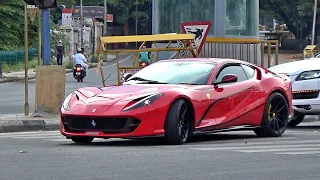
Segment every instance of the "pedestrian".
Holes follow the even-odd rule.
[[[60,39],[56,47],[56,51],[57,63],[58,65],[62,66],[62,64],[64,53],[64,48],[62,44],[62,42]]]

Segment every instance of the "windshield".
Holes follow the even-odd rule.
[[[190,61],[177,61],[171,60],[173,61],[168,61],[158,62],[150,65],[144,68],[129,78],[126,84],[130,84],[130,81],[141,80],[172,84],[186,84],[203,85],[207,84],[208,79],[210,76],[214,67],[215,67],[215,63],[210,62]]]

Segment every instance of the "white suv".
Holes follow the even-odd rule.
[[[276,73],[281,74],[285,74],[291,78],[292,84],[293,102],[292,100],[293,105],[294,115],[287,126],[295,126],[302,122],[306,115],[320,115],[320,99],[319,95],[320,91],[320,59],[317,55],[317,57],[304,60],[296,61],[282,64],[271,67],[269,70]]]

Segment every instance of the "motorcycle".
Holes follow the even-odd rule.
[[[83,66],[79,64],[76,64],[73,69],[73,74],[75,79],[79,82],[83,82],[83,80],[85,76],[85,72]]]

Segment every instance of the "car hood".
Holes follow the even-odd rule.
[[[85,88],[79,89],[78,90],[80,93],[87,97],[86,102],[84,103],[94,105],[92,104],[99,105],[112,105],[120,101],[127,102],[145,97],[158,93],[163,93],[169,90],[187,89],[194,88],[196,87],[194,86],[182,85],[154,85],[156,84],[148,85],[144,84],[140,84],[138,85],[130,85],[112,86],[103,88],[98,91],[94,93],[92,93],[92,89],[89,90]]]
[[[319,70],[320,68],[320,60],[318,59],[311,58],[309,59],[303,60],[291,62],[285,63],[271,67],[267,70],[269,70],[276,73],[282,74],[297,75],[304,71],[317,70]]]

